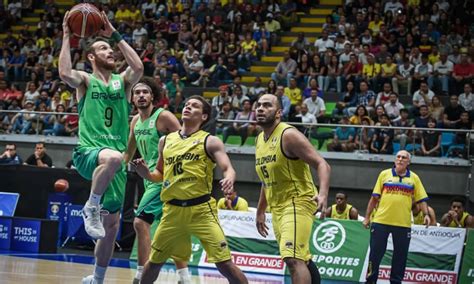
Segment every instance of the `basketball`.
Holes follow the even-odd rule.
[[[59,179],[55,182],[54,187],[55,191],[58,192],[64,192],[68,190],[69,186],[69,184],[67,180],[63,179]]]
[[[74,35],[81,38],[93,36],[97,34],[104,25],[101,13],[94,5],[86,3],[83,3],[76,5],[71,9],[69,13],[68,24],[71,31]]]

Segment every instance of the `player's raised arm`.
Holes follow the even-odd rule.
[[[126,69],[121,75],[125,82],[127,87],[126,92],[129,96],[131,95],[130,91],[132,86],[138,82],[143,75],[144,67],[142,62],[139,56],[136,52],[122,37],[113,26],[108,19],[105,13],[102,10],[102,16],[104,23],[104,31],[101,33],[105,36],[110,38],[116,42],[126,61],[128,65]]]
[[[221,140],[214,136],[210,135],[207,140],[206,149],[210,156],[212,157],[223,173],[223,179],[219,182],[224,193],[225,194],[230,194],[233,190],[233,186],[235,181],[236,175],[235,171],[225,150],[224,145]]]
[[[329,192],[329,182],[331,169],[329,165],[316,151],[305,136],[296,129],[292,128],[286,130],[282,136],[284,152],[290,157],[299,158],[317,170],[319,182],[319,193],[317,197],[318,209],[321,211],[322,219],[326,213],[328,190]]]
[[[78,88],[85,83],[87,79],[87,75],[85,72],[74,70],[72,68],[71,54],[70,47],[70,40],[71,32],[68,25],[69,11],[65,15],[63,21],[63,38],[62,45],[59,57],[59,61],[58,65],[59,73],[60,78],[70,86],[74,88]]]

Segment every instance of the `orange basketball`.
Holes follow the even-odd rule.
[[[94,5],[87,3],[83,3],[76,5],[70,10],[69,15],[68,24],[71,31],[74,35],[81,38],[93,36],[97,34],[104,25],[101,13]]]
[[[56,192],[64,192],[68,190],[69,186],[69,184],[67,180],[63,179],[59,179],[55,182],[54,187]]]

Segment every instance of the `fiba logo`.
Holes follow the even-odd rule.
[[[59,211],[59,206],[55,204],[51,206],[51,211],[55,216]]]
[[[340,223],[333,221],[327,221],[318,226],[313,235],[313,244],[320,252],[325,253],[332,253],[340,249],[343,245],[346,239],[346,233],[344,227]]]

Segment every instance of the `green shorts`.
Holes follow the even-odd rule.
[[[162,214],[163,204],[160,197],[162,187],[162,183],[154,183],[146,180],[144,181],[145,189],[145,193],[141,199],[136,213],[136,217],[150,224],[152,224],[156,220],[161,220]]]
[[[117,171],[114,178],[109,185],[102,197],[101,203],[103,209],[109,211],[110,215],[121,210],[124,199],[127,177],[126,179],[125,165],[123,162],[121,169]],[[79,146],[74,149],[73,156],[73,161],[74,165],[81,176],[88,180],[92,180],[93,173],[98,164],[98,156],[101,150],[109,148],[107,147],[95,147]]]

